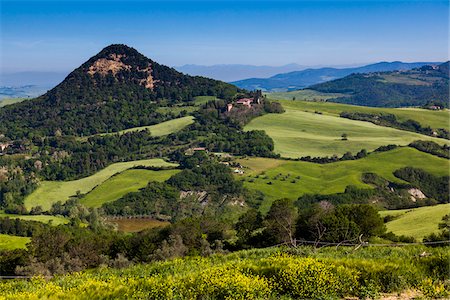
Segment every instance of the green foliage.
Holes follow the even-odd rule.
[[[418,149],[418,150],[445,158],[450,158],[450,149],[448,145],[442,145],[442,146],[432,141],[415,141],[411,143],[410,142],[409,146]]]
[[[418,288],[426,297],[445,297],[446,291],[443,280],[433,276],[424,266],[429,266],[426,261],[422,262],[415,257],[426,248],[420,247],[398,248],[366,248],[352,253],[349,248],[323,248],[314,252],[309,247],[301,247],[291,250],[287,250],[278,248],[242,251],[226,255],[214,255],[207,258],[192,257],[129,267],[124,269],[104,268],[56,277],[50,280],[35,278],[29,281],[5,281],[0,283],[0,290],[6,299],[104,299],[108,298],[121,299],[284,299],[328,299],[375,296],[382,292],[398,292]],[[437,254],[444,253],[446,249],[441,249]]]
[[[30,237],[42,231],[49,226],[49,225],[36,221],[26,221],[18,218],[14,219],[7,217],[5,218],[0,218],[0,234],[6,234],[25,237]]]
[[[386,229],[378,213],[372,206],[363,204],[341,205],[335,207],[327,202],[323,201],[307,210],[304,210],[297,221],[297,238],[309,241],[322,242],[333,242],[337,243],[345,241],[349,241],[358,242],[360,238],[366,240],[374,236],[379,236],[383,234]]]
[[[293,201],[289,199],[281,199],[274,202],[271,207],[264,220],[265,228],[263,234],[268,243],[273,245],[282,243],[288,245],[295,246],[295,224],[297,220],[298,212],[295,206]]]
[[[168,184],[156,182],[150,182],[146,187],[137,192],[129,193],[116,201],[103,204],[103,207],[108,215],[121,215],[125,216],[130,215],[150,215],[160,217],[166,216],[167,217],[173,216],[176,209],[177,209],[179,200],[179,190]]]

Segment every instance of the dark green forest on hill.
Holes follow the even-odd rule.
[[[358,105],[380,107],[393,107],[422,106],[430,102],[437,102],[448,108],[449,90],[449,76],[448,69],[449,61],[436,67],[426,66],[408,71],[383,72],[379,73],[353,74],[343,78],[311,86],[309,88],[320,92],[329,93],[342,93],[347,95],[329,101],[335,102]]]

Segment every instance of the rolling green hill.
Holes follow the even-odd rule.
[[[386,224],[388,231],[392,231],[394,234],[410,236],[420,240],[425,236],[438,232],[438,225],[441,221],[443,216],[450,213],[450,204],[442,204],[440,205],[410,209],[380,211],[380,215],[383,217],[388,215],[398,217]]]
[[[40,205],[45,210],[50,209],[52,203],[59,201],[65,202],[71,196],[75,196],[78,190],[81,193],[86,193],[92,190],[96,186],[102,183],[112,176],[125,170],[138,166],[153,166],[157,167],[172,166],[177,166],[174,164],[168,163],[161,159],[150,159],[146,160],[135,161],[116,163],[111,165],[91,176],[83,178],[78,180],[62,182],[60,181],[43,181],[37,189],[25,199],[25,205],[27,209]]]
[[[279,101],[283,106],[284,108],[311,112],[317,111],[327,115],[338,116],[342,112],[381,113],[386,113],[393,114],[401,121],[406,121],[410,119],[417,121],[423,126],[429,126],[432,128],[448,128],[450,125],[450,110],[444,110],[438,111],[416,108],[379,108],[344,104],[329,102],[303,101],[296,101],[301,100],[304,98],[299,98],[295,101],[289,100],[291,98],[285,97],[284,99],[288,99]],[[310,100],[312,96],[305,96],[304,100]],[[303,90],[301,91],[292,92],[290,93],[304,92],[308,90]],[[272,98],[272,94],[268,94],[268,98]],[[275,99],[283,99],[280,95],[280,97]]]
[[[344,191],[346,186],[351,185],[369,188],[370,186],[361,182],[361,175],[366,172],[373,172],[391,181],[403,182],[393,175],[394,171],[406,166],[413,166],[417,168],[421,168],[430,173],[441,176],[447,175],[450,167],[450,161],[408,147],[404,147],[385,152],[373,153],[366,157],[358,160],[345,161],[326,164],[321,164],[299,161],[291,161],[262,158],[248,158],[240,159],[239,163],[244,166],[245,175],[239,176],[245,179],[244,185],[250,189],[263,192],[267,197],[261,208],[262,212],[267,210],[274,199],[286,198],[296,199],[301,195],[308,193],[330,194]]]
[[[32,240],[28,237],[12,236],[13,235],[0,234],[0,250],[7,250],[22,249],[26,249],[26,244]]]
[[[134,169],[128,170],[113,176],[96,187],[84,197],[80,200],[82,204],[88,207],[100,207],[103,203],[112,202],[131,192],[135,192],[144,187],[151,181],[156,181],[161,182],[167,180],[173,175],[179,172],[179,170],[165,170],[157,171],[141,169]]]
[[[371,151],[383,145],[391,144],[406,145],[415,140],[432,140],[438,143],[449,143],[447,141],[407,131],[400,130],[388,127],[378,126],[368,122],[359,121],[342,118],[334,115],[329,115],[314,113],[310,107],[306,113],[304,107],[310,105],[305,102],[290,101],[294,104],[284,101],[286,112],[282,114],[269,114],[253,119],[249,124],[245,126],[245,130],[263,130],[275,141],[275,147],[274,151],[284,157],[296,158],[304,156],[323,156],[342,155],[348,151],[355,153],[363,149]],[[340,138],[343,133],[348,135],[348,140],[344,141]],[[314,107],[318,103],[312,103]],[[329,105],[322,105],[326,108]],[[330,112],[333,106],[330,106]]]

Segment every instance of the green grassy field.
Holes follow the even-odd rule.
[[[194,117],[190,116],[183,117],[171,120],[154,125],[135,127],[123,130],[118,132],[105,133],[97,134],[100,136],[119,134],[124,134],[129,132],[133,132],[145,130],[149,130],[152,136],[161,136],[168,135],[172,133],[176,132],[193,123],[194,121]],[[79,137],[78,140],[85,141],[91,136],[86,136],[84,137]]]
[[[206,103],[210,101],[219,100],[221,100],[220,99],[214,96],[198,96],[194,98],[194,101],[195,105],[199,106]]]
[[[162,166],[160,167],[169,166],[176,166],[175,164],[169,163],[161,159],[150,159],[146,160],[135,161],[116,163],[111,165],[91,176],[77,180],[64,182],[60,181],[43,181],[37,189],[25,199],[25,207],[30,210],[32,207],[40,205],[45,210],[51,209],[51,204],[61,200],[63,202],[68,200],[70,196],[76,195],[77,191],[81,193],[86,193],[92,190],[93,188],[102,183],[115,174],[119,173],[136,166]]]
[[[306,112],[299,106],[284,105],[286,112],[282,114],[269,114],[253,119],[249,124],[245,126],[245,130],[264,130],[275,142],[275,152],[284,157],[296,158],[304,156],[327,156],[336,155],[340,156],[349,150],[354,154],[362,149],[372,151],[380,146],[389,144],[406,145],[415,140],[432,140],[441,144],[450,142],[445,140],[431,137],[407,131],[375,125],[369,122],[358,121],[338,117],[333,115],[317,114],[313,112]],[[343,133],[348,134],[348,140],[344,141],[340,138]]]
[[[13,235],[0,234],[0,250],[6,250],[21,249],[25,249],[28,242],[30,242],[30,238],[29,237],[11,236]]]
[[[280,92],[268,93],[264,94],[270,99],[277,100],[292,100],[294,97],[296,101],[323,101],[329,99],[338,97],[343,96],[343,94],[333,93],[324,93],[313,90],[306,89],[304,90],[299,90],[287,92]]]
[[[131,170],[127,170],[112,177],[96,187],[84,197],[80,200],[82,204],[88,207],[100,207],[103,203],[112,202],[131,192],[135,192],[144,187],[151,181],[157,181],[161,182],[166,180],[175,174],[179,172],[179,170],[165,170],[157,171],[141,169],[135,169]]]
[[[44,223],[50,223],[50,221],[53,226],[61,225],[62,224],[66,224],[70,221],[69,220],[61,216],[36,215],[20,215],[12,214],[0,213],[0,218],[8,217],[12,219],[16,219],[17,218],[22,220],[31,221],[38,221]]]
[[[148,126],[137,127],[124,130],[117,132],[120,134],[124,134],[130,132],[141,131],[147,129],[149,130],[152,136],[161,136],[168,135],[172,133],[176,132],[193,123],[194,119],[191,115],[171,120],[154,125]]]
[[[441,221],[443,216],[450,213],[450,204],[441,204],[441,205],[399,210],[381,211],[379,212],[382,217],[389,215],[399,217],[387,223],[386,224],[387,229],[398,235],[402,235],[411,236],[419,240],[428,235],[439,232],[438,225]]]
[[[301,101],[283,100],[279,102],[286,108],[311,112],[319,111],[325,114],[337,116],[344,111],[352,112],[375,113],[390,113],[396,115],[400,121],[405,121],[409,119],[415,120],[424,126],[429,126],[433,128],[448,128],[450,124],[449,118],[450,114],[450,110],[435,111],[416,108],[383,108],[359,106],[326,102]]]
[[[290,161],[262,158],[250,158],[240,159],[239,162],[244,166],[245,174],[238,177],[246,179],[244,184],[247,188],[263,192],[267,197],[261,207],[261,211],[266,212],[274,199],[284,198],[296,199],[303,194],[310,193],[330,194],[344,191],[346,186],[353,185],[360,187],[371,187],[361,182],[361,175],[366,172],[373,172],[391,181],[403,182],[393,175],[393,171],[406,166],[411,166],[424,169],[426,171],[439,176],[447,175],[450,165],[450,161],[407,147],[403,147],[386,152],[374,153],[363,159],[324,164],[320,164],[298,161]],[[282,174],[278,179],[274,179],[278,174]]]

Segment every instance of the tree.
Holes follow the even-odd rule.
[[[294,205],[293,201],[289,199],[281,199],[275,201],[272,205],[264,221],[266,227],[265,232],[272,241],[278,244],[281,243],[287,244],[292,246],[296,246],[295,233],[295,226],[297,219],[298,213],[297,209]]]
[[[348,135],[345,133],[344,132],[341,136],[341,138],[343,141],[348,140]]]
[[[260,229],[263,225],[263,219],[261,213],[255,209],[250,209],[242,215],[241,215],[238,221],[235,225],[235,228],[237,232],[238,242],[242,247],[251,246],[252,243],[251,240],[256,230]]]

